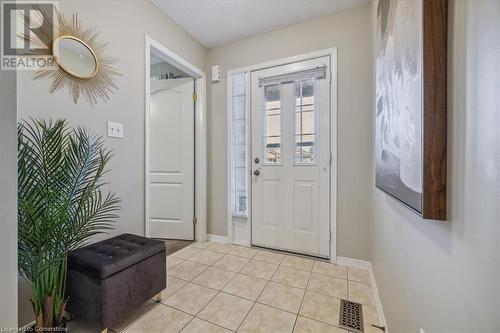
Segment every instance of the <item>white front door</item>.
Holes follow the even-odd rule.
[[[252,72],[251,78],[252,150],[252,244],[261,246],[329,258],[330,254],[330,159],[330,57],[324,57]]]
[[[151,80],[149,148],[149,208],[149,222],[150,236],[157,238],[184,239],[190,240],[194,239],[194,227],[193,223],[194,209],[194,84],[193,78],[185,78],[181,79],[161,80]]]

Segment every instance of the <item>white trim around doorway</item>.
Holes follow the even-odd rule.
[[[332,159],[330,183],[331,190],[330,195],[330,230],[331,234],[330,249],[330,262],[336,263],[337,259],[336,253],[337,241],[337,158],[338,154],[337,139],[337,70],[337,48],[333,47],[328,49],[297,55],[268,62],[227,70],[227,77],[227,165],[228,169],[227,186],[227,242],[234,244],[247,246],[251,246],[251,187],[249,181],[248,190],[248,208],[247,217],[240,217],[232,215],[231,192],[231,154],[231,134],[232,114],[231,105],[232,93],[231,89],[232,85],[231,78],[233,73],[247,73],[247,82],[249,82],[249,73],[253,71],[279,66],[326,56],[330,56],[331,80],[330,94],[331,128],[331,147]],[[247,151],[249,155],[251,151],[250,131],[247,131]],[[250,116],[250,98],[247,98],[247,123]],[[250,96],[250,84],[247,84],[247,96]],[[251,159],[248,157],[248,170],[251,170]]]
[[[195,215],[197,219],[194,238],[197,241],[207,241],[206,215],[207,207],[207,157],[206,152],[207,148],[206,144],[207,122],[206,95],[206,74],[200,69],[189,62],[146,34],[145,37],[145,149],[145,181],[144,185],[145,197],[145,210],[144,233],[146,237],[150,237],[149,214],[149,203],[150,201],[148,188],[149,180],[149,158],[150,154],[149,145],[149,139],[150,125],[149,121],[150,107],[150,49],[153,47],[161,52],[165,60],[182,71],[191,76],[195,79],[195,90],[197,97],[195,103],[195,195]]]

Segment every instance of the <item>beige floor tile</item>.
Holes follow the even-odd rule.
[[[208,242],[195,242],[189,246],[202,249],[205,249],[212,245],[213,243],[214,242],[210,242],[206,241]]]
[[[268,280],[271,278],[278,267],[278,265],[274,264],[270,264],[262,261],[252,260],[241,270],[240,274],[241,273]]]
[[[197,285],[192,283],[188,283],[174,294],[163,302],[165,304],[188,313],[194,315],[196,315],[217,293],[217,291],[212,289]]]
[[[367,333],[377,333],[381,332],[381,330],[377,328],[372,326],[372,324],[379,326],[384,326],[379,319],[378,314],[376,308],[371,306],[363,305],[362,308],[363,312],[364,328],[364,332]]]
[[[220,269],[214,267],[210,267],[195,278],[192,282],[200,285],[219,290],[220,290],[237,274],[234,272],[228,271]]]
[[[199,318],[204,319],[208,321],[232,330],[236,330],[247,314],[252,306],[253,302],[239,297],[223,293],[219,293],[198,315]]]
[[[208,250],[226,254],[231,251],[234,247],[235,246],[231,244],[227,244],[214,242],[206,249]]]
[[[356,268],[350,267],[348,267],[348,280],[351,281],[359,282],[367,284],[370,284],[370,278],[369,271],[365,269]]]
[[[146,332],[157,333],[176,333],[180,331],[193,317],[183,312],[161,304],[150,311],[138,321],[123,332],[130,333],[142,333]]]
[[[347,267],[324,262],[317,261],[316,260],[313,268],[313,272],[339,278],[347,279]]]
[[[298,313],[302,299],[304,295],[304,290],[302,289],[292,287],[270,281],[258,299],[258,302],[291,312]]]
[[[238,332],[245,333],[291,333],[296,319],[296,315],[264,305],[256,303],[250,311],[238,330]]]
[[[115,332],[122,332],[142,317],[148,312],[161,304],[152,300],[148,300],[148,301],[144,303],[130,312],[121,320],[111,327],[111,330]],[[70,332],[74,332],[71,329]]]
[[[258,250],[250,247],[242,246],[234,246],[234,247],[229,253],[229,254],[242,257],[248,258],[250,259],[254,257],[258,252]]]
[[[207,265],[211,265],[217,261],[225,255],[217,252],[206,250],[201,250],[203,251],[197,253],[189,258],[188,260],[190,261],[199,263]]]
[[[340,303],[340,299],[328,296],[325,296],[310,292],[306,291],[299,313],[299,315],[303,316],[330,324],[334,325],[338,325],[339,317]]]
[[[271,280],[277,282],[291,286],[300,288],[305,289],[309,278],[310,272],[295,269],[283,266],[279,266],[277,270]]]
[[[255,301],[257,299],[267,283],[267,280],[265,280],[241,274],[237,274],[221,291],[228,293],[248,299]]]
[[[339,278],[336,278],[316,273],[312,273],[308,283],[307,290],[318,293],[323,295],[332,296],[340,298],[347,298],[347,280]]]
[[[184,261],[184,259],[181,259],[177,257],[169,256],[168,256],[166,260],[167,260],[167,271],[169,271],[171,270],[178,265]]]
[[[330,325],[314,320],[304,317],[298,316],[293,333],[348,333],[348,331],[335,326]]]
[[[296,269],[310,271],[312,270],[314,264],[313,260],[296,256],[286,255],[284,259],[281,263],[282,266],[285,266],[290,267]]]
[[[225,255],[225,256],[215,263],[212,265],[215,267],[222,269],[238,272],[249,262],[249,259],[235,256],[231,255]]]
[[[181,248],[183,249],[177,251],[172,254],[171,255],[171,256],[186,260],[195,254],[201,251],[201,249],[199,248],[188,246],[184,248]]]
[[[267,263],[279,265],[282,261],[284,259],[285,255],[268,251],[259,250],[259,251],[253,259],[259,261],[263,261]]]
[[[349,299],[355,302],[361,303],[367,305],[375,306],[374,298],[371,286],[366,284],[350,281],[348,283],[348,289]]]
[[[231,333],[232,331],[226,329],[198,318],[194,318],[181,332],[182,333]]]
[[[168,271],[168,275],[176,277],[187,281],[191,281],[193,279],[210,266],[201,264],[188,261],[184,261],[177,266],[173,270]]]
[[[188,283],[187,281],[173,277],[174,276],[167,276],[167,285],[166,289],[162,291],[162,295],[163,299],[165,299],[171,296],[182,287]]]

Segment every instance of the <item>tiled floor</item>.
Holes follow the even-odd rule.
[[[183,248],[188,246],[193,243],[193,241],[183,240],[172,240],[168,239],[170,240],[165,240],[167,256]]]
[[[180,332],[185,333],[198,332],[202,333],[219,332],[276,333],[295,332],[299,333],[348,332],[338,327],[340,298],[346,298],[363,304],[363,314],[365,321],[365,332],[373,333],[382,332],[370,324],[380,325],[376,309],[368,271],[361,269],[343,267],[320,261],[276,252],[224,244],[205,242],[207,243],[194,243],[175,252],[167,257],[167,288],[163,293],[164,299],[162,303],[148,302],[128,316],[125,320],[111,329],[115,332],[134,333],[140,332],[159,333]],[[73,332],[93,332],[80,329]]]

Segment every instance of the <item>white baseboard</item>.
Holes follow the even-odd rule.
[[[366,269],[370,270],[371,268],[371,263],[368,261],[344,257],[337,256],[337,258],[336,263],[339,265],[351,267]]]
[[[207,237],[208,241],[214,242],[227,244],[228,243],[228,239],[226,236],[222,236],[213,234],[207,234]]]
[[[251,244],[247,242],[243,241],[233,240],[232,244],[241,246],[250,247],[251,247]]]
[[[369,271],[371,284],[375,300],[376,306],[380,321],[386,329],[385,332],[387,333],[389,332],[387,326],[380,298],[379,293],[374,274],[371,262],[363,260],[356,259],[345,257],[337,257],[336,261],[338,265],[341,265],[350,267],[366,269]]]
[[[385,318],[380,297],[373,270],[371,263],[370,262],[370,266],[369,271],[372,288],[374,295],[375,300],[378,314],[381,322],[385,328],[385,332],[387,333],[389,332]]]

